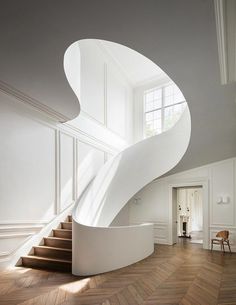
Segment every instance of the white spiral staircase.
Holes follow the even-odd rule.
[[[80,197],[77,202],[72,215],[73,219],[73,247],[72,270],[73,274],[78,275],[87,275],[96,274],[109,271],[129,265],[146,257],[152,253],[154,249],[153,234],[153,224],[143,224],[135,226],[109,227],[113,220],[119,212],[136,193],[146,185],[156,178],[161,176],[173,168],[181,159],[186,151],[190,139],[191,127],[190,114],[187,106],[185,111],[173,128],[159,135],[141,141],[123,151],[104,165],[95,178]]]

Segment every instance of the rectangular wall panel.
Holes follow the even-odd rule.
[[[55,209],[55,130],[31,118],[28,114],[23,112],[21,105],[17,105],[13,103],[11,97],[0,95],[1,100],[0,123],[0,185],[0,222],[9,222],[13,223],[19,221],[25,222],[28,218],[31,222],[45,220],[49,220],[53,217]]]
[[[105,117],[104,114],[105,109],[104,102],[104,70],[105,64],[103,58],[99,49],[95,44],[88,40],[79,42],[81,54],[81,98],[80,102],[82,111],[86,112],[90,116],[96,120],[104,124]]]
[[[77,145],[78,149],[77,150],[78,155],[77,156],[78,163],[77,166],[77,185],[78,195],[81,194],[88,184],[96,175],[101,167],[103,166],[104,162],[104,152],[97,149],[92,146],[89,145],[79,141],[78,140]]]
[[[123,83],[119,79],[115,74],[113,70],[108,67],[107,72],[107,127],[122,137],[126,137],[126,133],[127,103],[127,90]]]
[[[229,161],[218,164],[212,167],[212,224],[216,224],[233,225],[234,223],[234,173],[233,160],[229,160]],[[228,203],[218,203],[219,197],[228,197]]]
[[[73,199],[73,186],[74,180],[73,182],[74,170],[74,158],[73,141],[73,137],[63,133],[60,133],[60,208],[61,212],[63,210],[72,203]]]

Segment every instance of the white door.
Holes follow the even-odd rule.
[[[173,244],[177,243],[177,190],[176,188],[172,188],[172,240]]]

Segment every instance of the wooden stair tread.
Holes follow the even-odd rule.
[[[47,236],[49,237],[44,237],[44,239],[49,239],[60,240],[65,241],[63,240],[68,241],[72,241],[72,239],[70,238],[63,238],[65,237],[61,238],[62,237]]]
[[[64,248],[53,247],[45,245],[40,245],[42,246],[38,245],[40,246],[35,246],[32,248],[38,248],[45,249],[54,250],[63,251],[72,252],[72,249]]]
[[[26,256],[23,256],[22,259],[31,259],[45,261],[55,262],[62,263],[66,263],[71,264],[71,260],[60,259],[56,258],[43,257],[39,256],[30,255]]]
[[[57,228],[59,229],[53,229],[53,231],[67,232],[71,232],[73,230],[69,229]]]
[[[52,229],[50,235],[43,237],[43,244],[33,246],[30,254],[21,257],[22,261],[22,266],[30,268],[51,270],[63,272],[71,272],[72,266],[72,218],[70,214],[65,221],[60,223],[59,228]]]

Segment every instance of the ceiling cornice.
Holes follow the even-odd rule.
[[[69,118],[51,108],[31,97],[30,97],[24,93],[16,89],[2,81],[0,81],[0,91],[15,98],[19,101],[29,105],[38,111],[46,115],[53,120],[59,121],[59,122],[63,123],[69,120]]]
[[[236,0],[214,0],[215,12],[216,27],[218,48],[221,79],[221,82],[223,85],[234,82],[236,81],[236,55],[235,57],[236,51]]]

